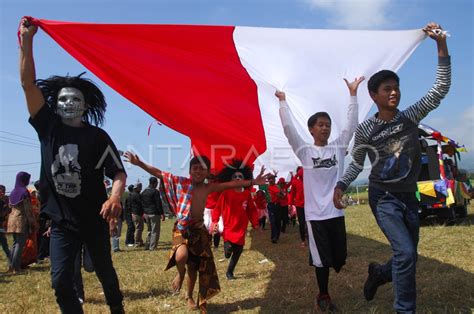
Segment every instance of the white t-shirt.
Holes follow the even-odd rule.
[[[353,96],[350,99],[350,103],[348,111],[348,120],[344,129],[339,137],[325,146],[317,146],[313,144],[307,143],[302,139],[295,128],[290,109],[285,101],[280,102],[280,116],[285,134],[293,150],[302,163],[304,169],[303,182],[304,185],[305,217],[307,221],[316,220],[325,220],[345,215],[344,211],[336,208],[333,203],[333,195],[336,184],[342,175],[344,170],[344,160],[347,147],[358,124],[358,112],[357,97]]]

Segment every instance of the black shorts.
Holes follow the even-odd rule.
[[[347,254],[347,245],[345,223],[344,216],[330,219],[318,221],[307,221],[310,254],[309,257],[309,262],[311,266],[320,267],[333,267],[338,273],[344,264],[345,265]]]

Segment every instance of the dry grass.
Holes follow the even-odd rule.
[[[297,227],[291,227],[276,246],[270,242],[268,229],[262,233],[250,231],[245,249],[235,273],[238,279],[234,281],[227,281],[224,276],[228,260],[223,261],[222,245],[214,254],[221,282],[222,292],[211,300],[209,307],[210,313],[249,312],[278,313],[311,313],[316,292],[314,270],[308,266],[308,252],[299,247]],[[474,209],[471,205],[469,217],[451,226],[429,222],[421,228],[417,280],[419,312],[427,313],[464,312],[471,313],[474,308]],[[381,313],[392,312],[392,285],[381,286],[374,302],[366,302],[362,295],[362,286],[366,277],[367,263],[373,260],[381,262],[390,256],[391,250],[376,224],[367,205],[347,209],[347,225],[349,256],[347,264],[339,274],[331,273],[330,288],[333,298],[342,312]],[[125,301],[126,311],[132,313],[175,312],[180,313],[187,312],[183,290],[180,296],[170,296],[169,285],[175,274],[174,270],[163,272],[170,246],[171,220],[164,224],[159,250],[152,252],[125,248],[125,251],[113,255]],[[14,276],[0,273],[0,313],[57,313],[58,309],[50,284],[48,264],[32,266],[27,274]],[[108,313],[101,287],[95,275],[83,272],[86,294],[85,313]],[[0,265],[6,265],[5,256],[0,254]]]

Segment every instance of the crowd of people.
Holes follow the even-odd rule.
[[[363,294],[367,300],[373,299],[379,286],[389,282],[394,282],[394,308],[397,312],[414,313],[416,309],[416,288],[415,277],[419,228],[416,198],[416,177],[420,170],[420,152],[417,129],[418,122],[439,105],[450,87],[450,62],[445,35],[438,24],[430,23],[423,29],[437,44],[439,62],[436,80],[431,90],[415,104],[402,111],[397,109],[400,99],[399,77],[393,72],[384,69],[368,79],[369,93],[379,111],[373,116],[358,125],[357,89],[365,77],[360,77],[351,82],[345,80],[349,93],[349,105],[344,129],[334,141],[329,141],[333,117],[324,112],[318,112],[308,118],[308,130],[314,141],[307,144],[296,130],[291,110],[284,91],[276,91],[275,95],[280,102],[281,123],[288,141],[302,165],[287,183],[284,178],[277,179],[277,171],[266,173],[264,166],[254,179],[252,167],[236,160],[211,176],[211,164],[207,156],[195,156],[190,160],[189,177],[176,176],[145,162],[132,152],[124,152],[125,161],[150,173],[149,185],[143,192],[141,184],[128,186],[129,194],[124,202],[123,197],[127,176],[115,145],[106,132],[99,127],[104,120],[106,105],[104,96],[94,83],[79,76],[55,76],[41,80],[36,79],[33,51],[33,38],[37,30],[26,17],[20,24],[20,75],[31,123],[40,139],[42,164],[37,193],[27,191],[30,175],[20,171],[14,188],[7,199],[2,191],[2,221],[8,215],[7,232],[13,235],[12,249],[8,248],[4,235],[0,233],[3,248],[9,259],[9,272],[21,272],[23,253],[36,248],[39,236],[48,237],[52,287],[62,313],[83,313],[76,275],[82,251],[101,283],[111,313],[124,313],[123,297],[112,261],[111,252],[120,250],[118,238],[123,219],[128,225],[125,244],[155,251],[160,237],[160,224],[164,218],[163,201],[176,216],[172,237],[172,245],[166,270],[176,266],[177,274],[171,284],[174,293],[179,294],[187,274],[187,306],[206,312],[208,300],[221,291],[212,250],[223,239],[225,257],[229,259],[226,277],[230,280],[236,279],[234,272],[243,251],[248,224],[258,230],[264,230],[268,216],[271,228],[269,241],[276,245],[290,222],[299,223],[300,245],[309,247],[310,265],[315,267],[315,283],[320,290],[315,299],[317,311],[329,312],[337,310],[328,292],[330,267],[339,272],[346,263],[347,245],[342,196],[349,185],[361,171],[367,154],[372,164],[372,170],[369,180],[369,202],[377,222],[391,245],[393,257],[384,264],[370,263]],[[353,162],[344,171],[344,156],[354,133]],[[29,252],[24,261],[38,260],[41,254]],[[104,175],[113,181],[108,189],[104,183]],[[199,286],[196,300],[193,293],[197,281]],[[143,231],[146,223],[148,234],[143,242]],[[41,201],[41,214],[37,213]]]

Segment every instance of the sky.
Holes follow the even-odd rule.
[[[35,132],[28,122],[28,115],[18,73],[18,42],[16,33],[20,18],[25,15],[43,19],[99,23],[174,24],[230,25],[262,27],[320,29],[355,29],[388,30],[418,29],[433,21],[442,25],[452,35],[448,40],[449,51],[452,58],[452,85],[449,93],[439,108],[422,121],[464,145],[469,152],[462,155],[461,167],[474,171],[474,86],[473,82],[474,6],[472,0],[412,0],[240,0],[205,1],[157,0],[84,0],[78,1],[56,0],[31,1],[1,0],[0,5],[0,184],[7,185],[7,192],[13,188],[16,172],[26,171],[32,174],[32,180],[39,179],[40,156],[39,143]],[[87,77],[96,81],[107,98],[108,106],[104,128],[121,151],[132,148],[148,161],[162,169],[186,176],[190,149],[190,142],[188,138],[166,127],[155,124],[153,118],[131,103],[88,72]],[[400,70],[402,98],[399,107],[403,109],[416,101],[426,93],[434,81],[437,60],[435,42],[427,38],[417,49]],[[40,29],[35,37],[34,50],[37,78],[44,78],[54,75],[76,75],[87,70]],[[126,166],[128,183],[145,182],[149,176],[142,169]],[[149,137],[147,133],[149,124],[153,123]]]

